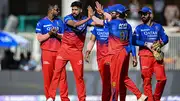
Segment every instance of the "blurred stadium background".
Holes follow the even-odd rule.
[[[40,60],[41,52],[38,41],[36,40],[35,33],[35,29],[37,21],[42,17],[46,16],[48,4],[58,4],[61,9],[61,13],[59,17],[63,18],[66,15],[71,13],[70,5],[74,0],[0,0],[0,32],[11,33],[15,35],[24,37],[29,43],[25,45],[19,45],[15,47],[8,47],[0,46],[0,60],[1,65],[0,70],[0,101],[45,101],[45,97],[43,95],[43,82],[41,70],[41,64]],[[161,101],[180,101],[180,78],[180,30],[180,0],[97,0],[106,7],[113,4],[120,3],[126,5],[130,10],[128,20],[134,29],[140,22],[140,20],[137,12],[141,7],[145,5],[149,6],[153,9],[154,19],[157,22],[163,25],[165,30],[169,37],[169,42],[163,49],[165,56],[164,60],[165,62],[167,77],[167,83]],[[87,101],[100,101],[101,89],[101,81],[100,79],[96,61],[96,49],[95,46],[91,55],[91,63],[89,64],[85,62],[84,71],[86,85],[87,95]],[[68,73],[69,94],[71,101],[77,101],[76,90],[72,71],[70,66],[68,63],[67,69]],[[139,65],[135,68],[132,67],[131,62],[130,65],[129,75],[132,79],[137,85],[140,90],[143,91],[142,87],[142,83],[139,70]],[[84,5],[84,14],[87,14],[87,6],[90,5],[94,7],[94,3],[96,0],[81,0]],[[128,92],[127,101],[136,101],[136,97],[132,93]],[[89,32],[91,28],[88,28],[87,38],[85,48],[88,40],[89,40],[90,32]],[[154,89],[156,81],[153,79],[152,83]],[[57,101],[60,101],[59,93],[58,91],[57,96]]]

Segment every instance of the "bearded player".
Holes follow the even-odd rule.
[[[48,9],[48,15],[42,19],[37,23],[36,31],[36,35],[38,40],[40,43],[40,45],[42,53],[42,69],[44,81],[44,89],[46,98],[47,100],[50,96],[50,94],[48,92],[49,87],[52,80],[53,74],[53,72],[55,68],[55,62],[57,54],[57,52],[61,45],[61,39],[64,32],[64,25],[62,20],[57,18],[57,17],[59,13],[59,9],[57,5],[50,5]],[[60,85],[60,92],[61,100],[65,101],[69,101],[68,97],[68,93],[66,77],[66,72],[64,68],[62,71],[62,72],[59,85]]]
[[[168,37],[165,33],[163,28],[162,25],[159,24],[152,21],[152,10],[148,7],[143,7],[139,12],[141,19],[143,23],[137,26],[133,35],[133,43],[138,46],[139,46],[140,66],[141,66],[141,76],[143,80],[144,93],[148,96],[148,101],[160,101],[162,95],[166,82],[166,77],[164,65],[163,60],[163,53],[161,50],[162,47],[168,43]],[[152,76],[154,73],[157,81],[155,91],[153,95],[152,91],[152,87],[151,82]]]

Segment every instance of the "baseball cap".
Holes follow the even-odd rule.
[[[105,10],[103,11],[109,13],[109,9],[107,8],[102,9]]]
[[[116,10],[117,9],[113,6],[108,6],[109,14],[111,12],[115,12]]]
[[[146,6],[142,8],[138,13],[152,13],[152,10],[148,7]]]
[[[123,5],[121,4],[115,4],[114,7],[116,8],[116,12],[120,13],[124,13],[125,12],[130,10],[128,9]]]

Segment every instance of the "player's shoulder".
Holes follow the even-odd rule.
[[[157,27],[162,27],[162,25],[158,23],[154,22],[153,21],[153,25]]]
[[[46,17],[44,17],[38,20],[40,21],[37,22],[43,22],[47,21],[48,18]]]
[[[146,25],[142,24],[140,24],[136,26],[136,29],[140,29],[144,27]]]
[[[37,26],[39,26],[47,22],[47,17],[42,17],[44,18],[39,19],[37,23]]]
[[[64,21],[65,23],[69,20],[74,20],[73,16],[71,15],[73,14],[70,14],[64,17]]]
[[[155,29],[155,30],[159,31],[164,28],[162,26],[162,25],[158,23],[154,22],[153,21],[153,25]]]
[[[73,18],[72,14],[68,14],[70,15],[67,15],[63,18]]]
[[[63,20],[59,18],[56,18],[56,21],[61,22],[63,22]]]

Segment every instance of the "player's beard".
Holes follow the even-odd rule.
[[[80,12],[79,14],[73,14],[73,17],[76,19],[81,19],[82,16]]]
[[[141,20],[144,22],[142,23],[147,23],[151,18],[149,15],[146,19],[146,17],[142,17]]]
[[[116,16],[112,16],[112,19],[116,19],[117,17]]]
[[[58,16],[58,14],[52,14],[53,18],[57,18]]]

